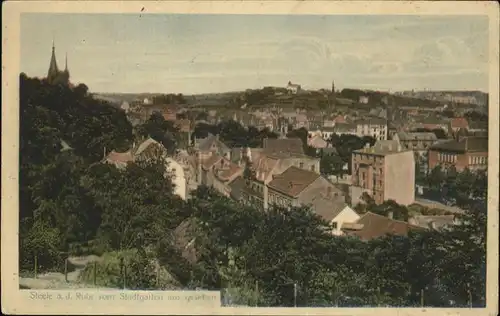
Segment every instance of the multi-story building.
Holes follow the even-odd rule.
[[[173,192],[180,197],[185,200],[186,200],[188,193],[188,176],[186,173],[185,166],[176,160],[172,158],[168,157],[166,160],[167,164],[166,168],[171,177],[172,183],[173,181],[174,187]]]
[[[428,150],[432,145],[438,141],[436,135],[432,132],[400,132],[394,135],[393,139],[399,142],[403,148],[414,151],[416,155],[415,156],[416,161],[415,161],[418,166],[418,171],[424,174],[428,171]]]
[[[168,105],[166,106],[165,106],[162,114],[164,119],[167,121],[175,121],[177,118],[178,109],[176,105]]]
[[[458,96],[447,94],[444,98],[446,101],[458,103],[473,104],[477,104],[479,103],[476,97],[474,96]]]
[[[319,175],[320,171],[319,159],[305,155],[303,149],[303,145],[301,139],[265,139],[262,148],[247,149],[244,160],[246,160],[254,175],[252,179],[247,179],[247,190],[243,190],[243,199],[248,201],[255,200],[259,202],[265,210],[268,206],[268,189],[267,185],[273,180],[273,176],[282,173],[289,168],[293,166],[301,169],[310,171]]]
[[[352,152],[351,200],[354,205],[361,201],[361,197],[365,192],[374,199],[377,205],[391,199],[400,204],[407,205],[414,203],[415,189],[415,157],[413,151],[405,149],[396,141],[377,141],[374,146]]]
[[[488,137],[464,137],[458,140],[454,139],[441,141],[436,143],[430,147],[428,156],[429,162],[428,164],[430,169],[431,169],[439,165],[446,167],[454,166],[458,172],[467,168],[472,170],[481,169],[486,169],[488,164]]]
[[[348,123],[337,123],[333,129],[334,133],[338,135],[357,135],[357,126],[356,124]]]
[[[469,127],[469,125],[467,119],[463,117],[457,117],[450,120],[450,126],[449,130],[450,130],[454,133],[461,129],[466,129],[466,131]]]
[[[446,121],[441,119],[431,117],[429,118],[424,118],[420,120],[416,121],[417,125],[414,126],[414,129],[419,128],[423,128],[429,130],[442,129],[445,133],[449,133],[450,131],[450,126],[449,122]]]
[[[209,134],[207,138],[201,139],[195,139],[194,149],[196,158],[197,170],[195,178],[198,184],[206,184],[206,171],[210,169],[209,158],[215,160],[221,157],[230,160],[231,158],[231,149],[226,145],[220,141],[218,135]],[[218,161],[214,161],[214,163]]]
[[[300,113],[296,115],[294,124],[294,128],[297,129],[304,128],[309,129],[309,121],[307,115],[302,113]]]
[[[404,149],[413,150],[421,155],[425,154],[432,145],[437,142],[437,138],[435,134],[431,132],[399,132],[394,135],[393,139],[399,142]]]
[[[215,154],[201,161],[202,175],[201,179],[202,184],[212,187],[221,194],[229,197],[231,192],[230,183],[244,172],[244,167],[239,164],[234,163],[224,157]]]
[[[370,136],[378,140],[387,140],[388,132],[387,124],[387,120],[380,118],[369,118],[367,119],[362,119],[355,122],[356,126],[356,132],[357,136],[361,137],[366,136]]]
[[[333,184],[317,173],[291,166],[282,173],[274,176],[272,180],[268,183],[269,204],[274,204],[286,207],[309,205],[314,209],[316,203],[314,203],[316,198],[320,197],[324,199],[320,204],[331,203],[340,201],[344,202],[344,195],[342,191],[334,186]]]

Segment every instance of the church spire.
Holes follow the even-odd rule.
[[[65,71],[68,72],[68,58],[67,53],[66,51],[65,60]]]
[[[49,81],[49,82],[54,80],[58,75],[59,71],[57,65],[57,63],[55,53],[55,47],[54,42],[53,40],[52,49],[52,54],[48,72],[47,78]]]

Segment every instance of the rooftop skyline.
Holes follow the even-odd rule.
[[[257,15],[132,14],[55,14],[29,13],[21,16],[21,70],[30,76],[45,77],[48,71],[53,39],[55,43],[58,66],[63,66],[66,52],[72,81],[86,83],[93,92],[140,92],[193,94],[234,91],[271,85],[284,87],[289,81],[300,84],[306,89],[330,88],[333,79],[337,89],[350,88],[397,91],[406,90],[475,90],[488,91],[488,18],[484,16],[435,16]]]

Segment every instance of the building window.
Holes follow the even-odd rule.
[[[315,172],[315,167],[314,163],[311,167],[311,171],[314,172]]]
[[[304,163],[302,162],[299,163],[299,168],[302,169],[304,169]]]
[[[338,225],[337,226],[337,222],[332,222],[332,227],[333,229],[337,229]]]

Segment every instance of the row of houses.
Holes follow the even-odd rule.
[[[421,173],[440,165],[448,167],[453,166],[460,171],[468,168],[472,170],[485,169],[488,163],[487,137],[478,136],[457,137],[452,139],[438,140],[433,132],[396,132],[391,135],[392,141],[386,141],[388,127],[385,120],[369,118],[357,121],[347,133],[359,136],[371,136],[379,140],[374,147],[353,154],[351,197],[353,201],[359,201],[358,197],[364,192],[370,191],[377,201],[392,199],[401,204],[412,204],[414,199],[409,192],[414,192],[414,181],[409,181],[399,184],[396,177],[387,181],[381,179],[377,180],[377,175],[372,169],[382,171],[379,166],[370,166],[367,162],[378,160],[375,156],[391,165],[391,160],[396,159],[401,170],[393,172],[399,173],[405,170],[413,170],[418,161]],[[218,187],[229,197],[231,190],[228,184],[238,177],[241,177],[247,162],[251,162],[252,167],[256,169],[256,178],[265,177],[265,187],[254,182],[253,187],[262,189],[262,194],[256,194],[248,199],[262,199],[265,208],[268,202],[267,186],[272,179],[266,174],[264,166],[269,166],[280,162],[280,167],[275,169],[273,175],[285,172],[285,167],[291,167],[294,163],[299,170],[308,165],[311,172],[319,174],[319,159],[311,164],[311,157],[304,155],[302,147],[295,143],[295,147],[279,150],[285,143],[292,144],[296,140],[266,140],[264,148],[230,149],[217,139],[217,136],[212,135],[205,140],[198,141],[196,147],[198,158],[190,158],[197,161],[188,164],[197,178],[197,182]],[[308,146],[335,151],[327,141],[333,134],[342,134],[342,129],[348,124],[343,116],[336,116],[333,129],[324,128],[323,130],[309,131]],[[186,135],[186,148],[191,144],[191,132],[194,128],[191,121],[185,119],[173,121],[182,133]],[[450,128],[456,131],[468,127],[468,122],[461,117],[450,121]],[[381,189],[387,183],[393,183],[397,189],[398,197],[390,192],[390,188]],[[213,156],[211,146],[215,146],[225,153]],[[359,157],[373,157],[369,160],[355,165]],[[407,179],[414,179],[416,174],[408,174]],[[416,155],[412,159],[406,152],[412,152]],[[366,176],[368,180],[358,178],[358,170],[361,177]],[[359,167],[365,165],[370,167],[364,169]],[[252,192],[252,188],[247,188],[247,192]],[[394,166],[386,169],[394,170]]]
[[[412,169],[413,150],[403,146],[397,140],[387,141],[378,141],[374,146],[353,152],[353,182],[350,190],[346,191],[321,175],[319,171],[319,159],[304,154],[301,139],[266,139],[262,148],[229,148],[215,135],[210,135],[206,138],[199,140],[191,150],[169,157],[162,145],[151,139],[146,139],[125,152],[113,151],[106,155],[102,162],[112,164],[119,168],[124,168],[128,163],[153,157],[162,157],[165,161],[169,175],[175,184],[175,193],[184,199],[188,198],[190,184],[211,186],[222,194],[245,204],[250,204],[265,211],[273,204],[289,207],[307,205],[318,215],[330,224],[332,234],[340,236],[355,236],[363,240],[369,240],[389,234],[405,235],[412,230],[435,229],[448,225],[456,224],[453,217],[439,217],[419,216],[413,217],[407,222],[372,213],[359,214],[349,205],[355,205],[351,197],[367,192],[374,197],[377,203],[392,199],[401,204],[413,204],[413,191],[408,184],[414,183]],[[188,220],[175,229],[174,235],[182,252],[192,260],[196,260],[196,255],[191,248],[197,244],[193,241],[195,234],[188,234],[194,223]]]
[[[250,204],[265,211],[272,205],[287,207],[302,206],[306,205],[331,224],[333,235],[356,235],[363,239],[375,238],[395,231],[404,234],[413,228],[422,228],[421,222],[429,219],[421,218],[413,218],[411,223],[398,221],[375,214],[369,213],[360,216],[349,206],[361,202],[362,193],[366,192],[374,198],[377,204],[390,199],[404,205],[409,205],[415,202],[414,167],[414,151],[404,147],[397,141],[378,141],[375,146],[353,152],[353,182],[348,191],[322,176],[319,171],[319,159],[304,155],[301,139],[269,139],[265,141],[262,148],[230,148],[225,145],[214,135],[209,135],[206,139],[202,140],[196,150],[199,161],[199,184],[211,186],[224,195],[246,204]]]
[[[214,135],[210,135],[197,145],[195,152],[200,170],[199,184],[210,185],[224,195],[245,204],[250,204],[264,211],[273,204],[288,207],[307,205],[318,215],[331,225],[331,235],[344,236],[353,236],[365,241],[391,234],[403,236],[414,230],[437,229],[458,224],[454,216],[413,216],[407,222],[393,219],[391,214],[384,216],[370,212],[359,214],[351,208],[346,198],[348,193],[319,174],[319,163],[318,159],[304,155],[301,141],[297,139],[286,139],[266,140],[261,148],[229,148]],[[414,151],[404,147],[397,141],[378,141],[373,148],[366,148],[353,153],[353,170],[357,170],[353,184],[373,193],[377,203],[389,199],[393,199],[403,204],[414,203],[412,187],[404,185],[412,183]],[[177,246],[193,262],[197,261],[196,248],[196,222],[190,217],[175,230]],[[374,187],[367,187],[368,183],[374,183]]]
[[[334,134],[341,135],[354,135],[359,137],[370,136],[377,140],[387,140],[389,129],[387,120],[379,118],[374,117],[370,118],[362,119],[353,122],[349,122],[344,119],[337,119],[331,127],[314,126],[308,130],[308,136],[312,139],[320,137],[325,140],[330,139]]]

